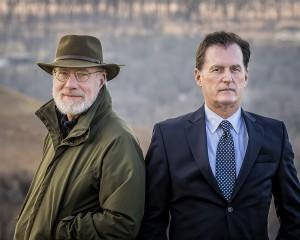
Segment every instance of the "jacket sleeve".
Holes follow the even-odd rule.
[[[120,136],[111,143],[103,154],[100,170],[99,201],[101,211],[95,212],[80,213],[74,216],[69,216],[63,219],[58,223],[55,234],[55,239],[76,239],[123,240],[135,239],[142,219],[144,208],[144,189],[145,179],[144,162],[142,152],[138,144],[132,136]]]
[[[280,228],[278,233],[277,240],[287,240],[300,239],[300,186],[293,160],[294,160],[294,154],[290,143],[288,137],[286,129],[282,122],[283,134],[283,140],[281,158],[277,173],[273,187],[274,201],[277,214],[279,218],[280,224]]]
[[[154,126],[153,134],[150,146],[146,156],[146,195],[144,219],[143,219],[141,228],[137,239],[142,240],[167,240],[167,228],[169,221],[169,208],[170,186],[169,172],[166,153],[163,138],[159,124]]]

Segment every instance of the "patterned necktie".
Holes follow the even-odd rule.
[[[234,145],[233,138],[230,131],[232,125],[229,121],[223,120],[219,125],[223,130],[223,134],[220,139],[217,146],[216,157],[216,178],[218,185],[222,192],[226,200],[229,200],[233,191],[233,189],[236,177],[236,170]]]

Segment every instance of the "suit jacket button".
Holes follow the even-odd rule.
[[[230,214],[231,213],[234,211],[233,207],[228,207],[227,210]]]

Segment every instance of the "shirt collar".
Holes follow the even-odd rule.
[[[213,133],[217,130],[220,124],[224,119],[210,109],[209,108],[206,104],[204,104],[206,121],[206,124],[210,131]],[[225,120],[227,120],[232,124],[233,128],[238,135],[242,121],[241,111],[241,107],[239,107],[237,111],[232,115],[228,118]]]

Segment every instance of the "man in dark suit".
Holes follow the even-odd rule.
[[[277,239],[300,240],[300,187],[293,161],[294,154],[283,122],[244,111],[241,107],[241,98],[248,81],[248,73],[247,69],[250,56],[250,50],[249,43],[233,33],[223,32],[216,32],[206,36],[199,46],[196,56],[195,81],[202,91],[206,103],[196,111],[176,118],[167,120],[155,125],[151,143],[146,158],[146,205],[144,218],[138,239],[147,240],[222,240],[268,240],[267,228],[268,214],[272,195],[274,196],[276,209],[280,222],[280,227]]]

